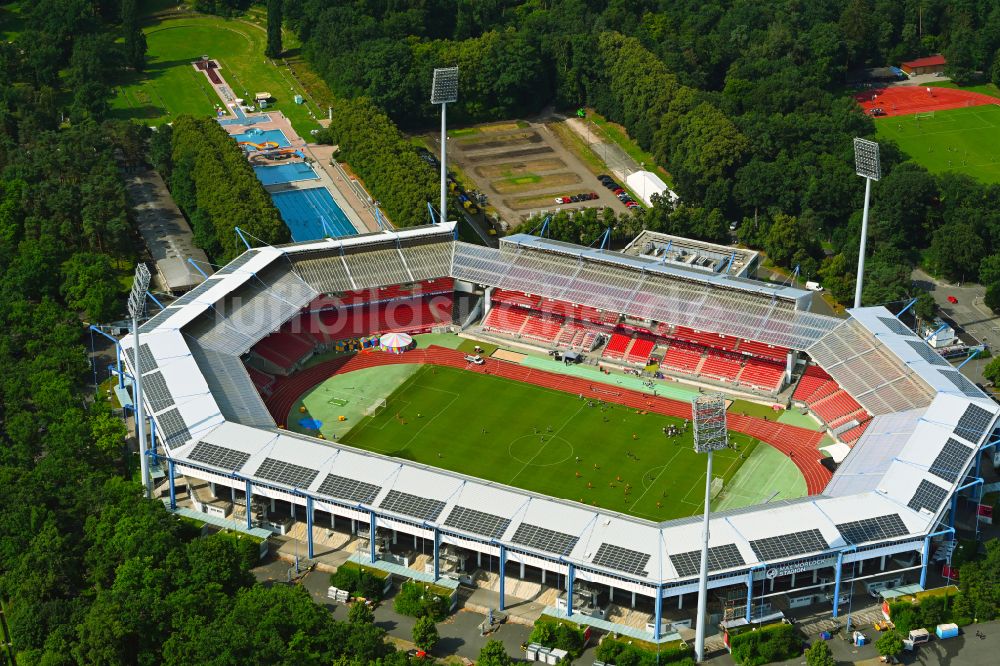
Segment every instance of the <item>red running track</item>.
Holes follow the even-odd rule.
[[[881,108],[887,117],[912,114],[923,112],[993,104],[1000,104],[1000,99],[978,93],[956,89],[936,87],[929,87],[930,94],[926,86],[894,86],[867,90],[853,95],[867,115],[874,108]]]
[[[308,390],[336,374],[385,365],[407,363],[431,364],[498,376],[572,394],[582,394],[629,407],[680,418],[691,418],[690,404],[662,397],[654,397],[637,391],[531,368],[491,358],[482,366],[467,363],[462,352],[435,346],[400,354],[392,354],[375,351],[337,358],[311,367],[288,377],[279,377],[275,383],[272,394],[264,400],[276,423],[284,425],[295,402]],[[749,435],[770,445],[790,457],[805,479],[808,494],[813,495],[821,492],[833,475],[821,464],[817,447],[822,437],[822,433],[755,417],[730,413],[727,423],[732,430]]]

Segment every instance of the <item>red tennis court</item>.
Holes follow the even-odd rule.
[[[884,116],[895,116],[991,104],[1000,104],[1000,99],[979,93],[950,88],[915,86],[896,86],[867,90],[853,95],[868,115],[876,107],[882,110]]]

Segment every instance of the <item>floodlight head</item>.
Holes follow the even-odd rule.
[[[725,398],[721,393],[700,394],[692,399],[693,434],[694,448],[697,453],[703,453],[723,449],[728,446],[728,433],[726,419],[726,405]]]
[[[136,268],[133,284],[127,303],[129,312],[132,317],[138,317],[144,312],[145,306],[145,299],[151,277],[148,269],[144,263],[139,263]]]
[[[877,181],[880,179],[879,143],[860,138],[855,138],[854,142],[856,169],[857,175]]]
[[[457,93],[459,70],[458,66],[448,68],[437,68],[434,70],[431,96],[431,104],[437,104],[452,103],[457,101]]]

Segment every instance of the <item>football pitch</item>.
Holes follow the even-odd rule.
[[[882,118],[876,121],[877,135],[881,138],[892,139],[910,157],[933,173],[955,171],[967,174],[983,182],[991,183],[1000,182],[1000,106],[985,105],[934,112],[932,116],[920,114]]]
[[[693,452],[691,432],[681,419],[646,413],[508,379],[450,368],[426,365],[404,375],[385,376],[388,395],[385,406],[373,416],[362,417],[337,439],[342,444],[651,520],[658,521],[695,515],[702,510],[705,478],[705,458]],[[715,453],[713,477],[721,477],[726,485],[714,503],[731,508],[762,501],[775,494],[782,499],[805,495],[805,483],[796,467],[782,455],[767,456],[771,448],[743,434],[731,433],[730,441],[738,448]],[[350,406],[352,392],[359,392],[358,403],[369,407],[381,374],[371,370],[336,375],[310,390],[299,403],[307,407],[307,418],[322,421],[319,430],[328,436],[326,425],[343,428],[336,418]],[[761,456],[768,458],[767,475],[739,475],[742,481],[734,481],[743,465],[747,471],[758,468]],[[675,426],[680,433],[672,437],[663,430]],[[348,398],[348,406],[341,399],[330,401],[329,395]]]

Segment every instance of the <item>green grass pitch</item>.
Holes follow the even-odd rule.
[[[263,56],[266,33],[261,29],[245,22],[209,16],[190,16],[159,21],[145,28],[148,48],[148,67],[143,74],[128,73],[115,87],[115,96],[111,102],[113,117],[134,119],[152,125],[168,122],[181,113],[203,117],[213,116],[214,105],[222,102],[204,75],[193,68],[190,63],[205,54],[220,62],[222,75],[238,97],[248,94],[251,103],[255,92],[269,91],[277,101],[271,108],[279,110],[287,116],[298,133],[308,139],[310,130],[319,128],[318,122],[310,118],[308,106],[294,104],[293,95],[304,92],[290,77],[286,69],[272,65]]]
[[[386,407],[373,417],[365,417],[339,439],[340,443],[562,498],[658,521],[698,514],[702,510],[705,476],[705,458],[693,452],[690,430],[672,439],[662,432],[667,425],[682,426],[683,420],[652,414],[637,414],[635,410],[612,404],[589,406],[589,399],[502,378],[442,367],[421,366],[389,395]],[[731,433],[731,441],[740,448],[715,453],[713,476],[730,480],[759,444],[744,434]],[[358,385],[353,372],[336,376],[311,390],[319,395],[331,386]],[[339,412],[315,413],[327,400],[310,401],[310,416],[332,424]],[[801,478],[793,466],[791,473]]]
[[[991,183],[1000,182],[1000,106],[985,105],[942,111],[935,111],[933,116],[920,118],[920,114],[883,118],[876,120],[878,138],[892,139],[910,157],[933,173],[955,171],[967,174],[983,182]]]

